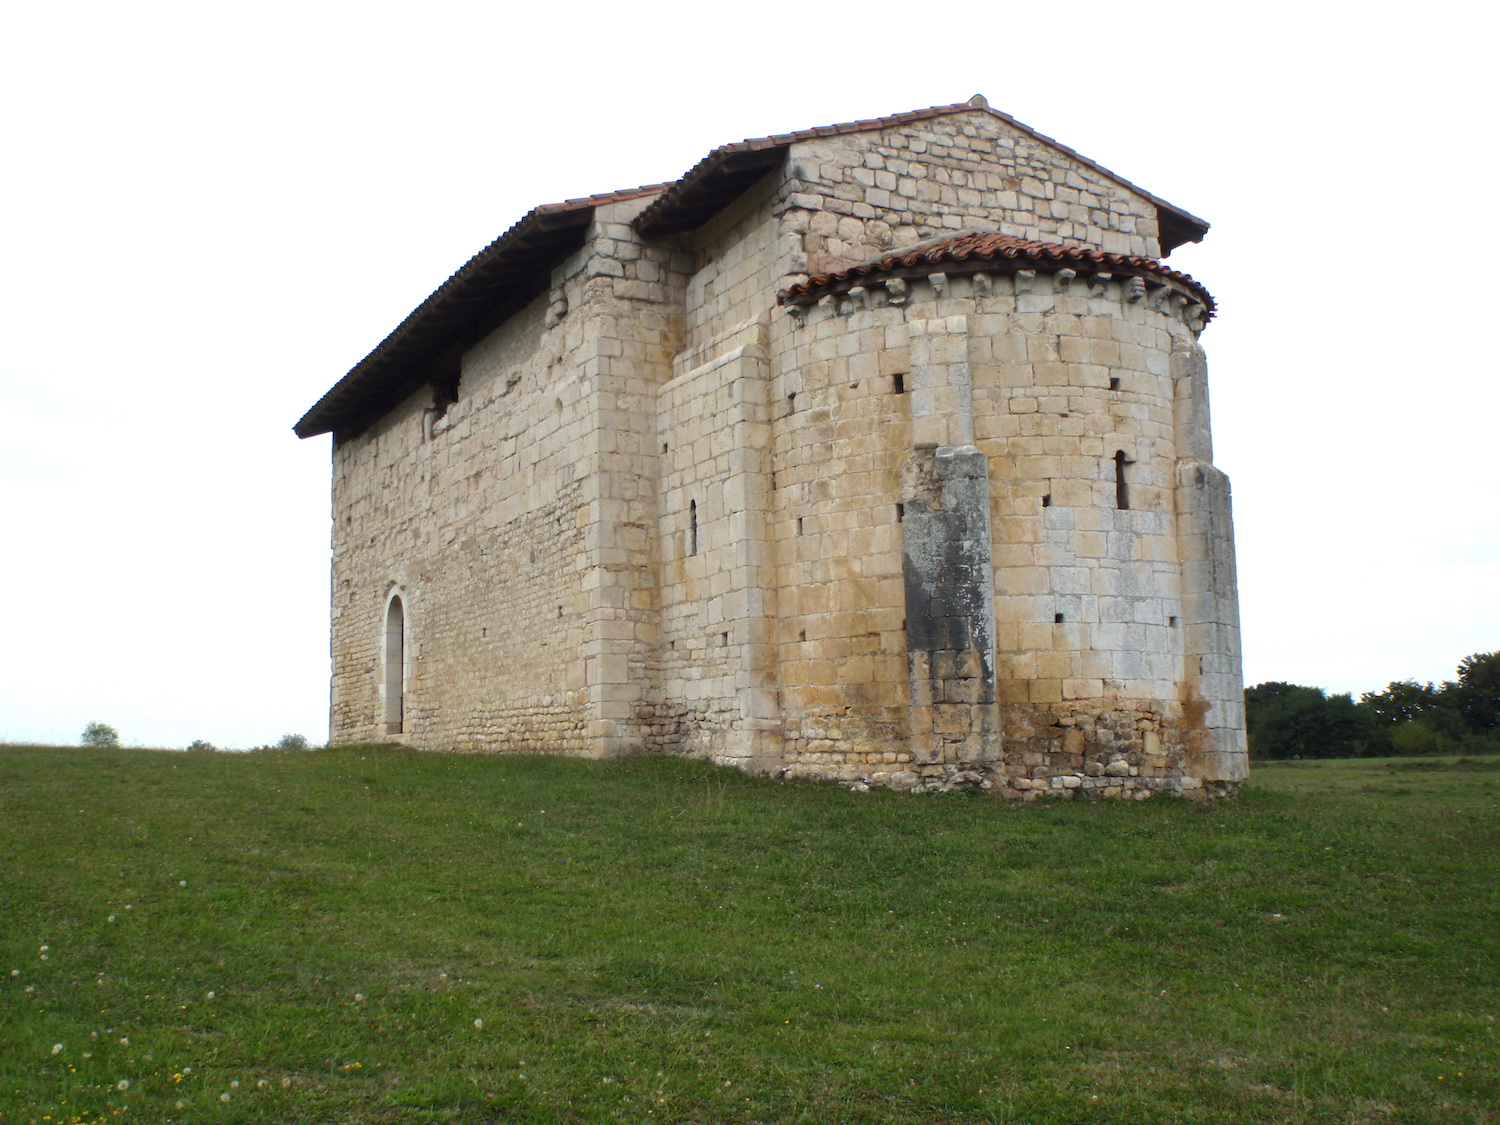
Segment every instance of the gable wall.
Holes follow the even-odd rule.
[[[944,232],[977,227],[1028,238],[1090,246],[1106,251],[1160,257],[1155,203],[984,111],[977,110],[888,129],[801,142],[793,146],[788,164],[788,203],[802,212],[792,222],[805,233],[806,272],[815,274],[835,271]]]

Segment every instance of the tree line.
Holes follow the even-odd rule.
[[[1391,682],[1383,691],[1363,693],[1357,703],[1350,693],[1328,695],[1320,688],[1280,682],[1261,683],[1245,690],[1246,719],[1251,757],[1264,759],[1356,757],[1453,753],[1500,753],[1500,652],[1473,654],[1459,662],[1456,680],[1437,685],[1409,680]]]

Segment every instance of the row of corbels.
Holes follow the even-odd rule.
[[[815,307],[829,314],[847,315],[858,311],[886,306],[903,306],[913,299],[912,279],[892,277],[852,287],[843,294],[825,294],[814,305],[786,305],[796,327],[802,327],[811,308]],[[1128,275],[1120,278],[1122,300],[1177,315],[1197,334],[1206,324],[1206,308],[1202,303],[1168,284],[1150,283],[1140,276]],[[1106,271],[1089,273],[1082,278],[1075,270],[1065,268],[1055,271],[1017,270],[1007,275],[1014,279],[1014,293],[1021,294],[1052,292],[1067,293],[1086,287],[1089,296],[1103,296],[1116,275]],[[972,297],[989,297],[995,294],[995,277],[983,271],[955,275],[970,278]],[[933,272],[924,278],[937,300],[949,295],[954,278],[943,272]]]

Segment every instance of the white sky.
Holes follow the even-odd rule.
[[[1458,5],[1029,3],[524,6],[465,3],[137,3],[12,4],[0,25],[0,490],[5,507],[0,586],[8,599],[0,648],[0,740],[72,743],[90,719],[114,724],[128,744],[252,746],[291,731],[327,737],[329,438],[298,442],[289,428],[306,409],[459,265],[536,204],[678,177],[718,143],[986,96],[992,104],[1214,224],[1205,242],[1171,256],[1218,297],[1222,316],[1207,330],[1218,463],[1234,480],[1247,684],[1276,678],[1360,693],[1399,678],[1447,679],[1465,654],[1500,649],[1500,399],[1488,263],[1496,182],[1493,6]]]

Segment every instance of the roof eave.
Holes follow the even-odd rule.
[[[581,247],[597,207],[660,192],[666,185],[647,186],[540,206],[530,212],[456,271],[308,410],[292,429],[300,439],[358,425],[375,413],[391,407],[428,376],[427,367],[454,344],[487,326],[498,308],[535,296],[535,290],[549,282],[552,269]]]

